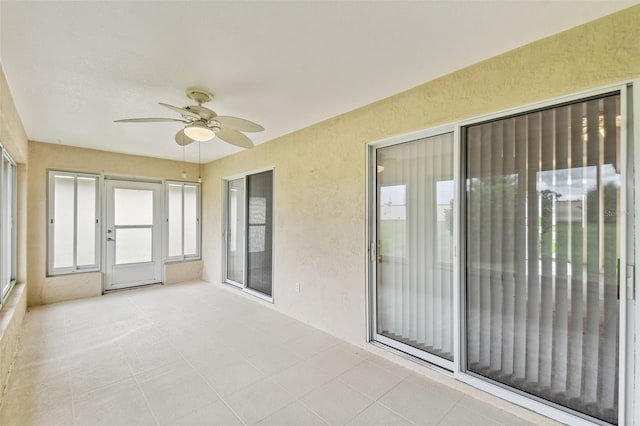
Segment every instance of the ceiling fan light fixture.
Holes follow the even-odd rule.
[[[201,142],[210,140],[214,138],[215,134],[214,130],[208,127],[204,123],[196,122],[184,128],[184,134],[193,140]]]

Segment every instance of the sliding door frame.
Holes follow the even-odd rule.
[[[377,177],[376,153],[377,149],[444,133],[454,132],[453,149],[454,193],[453,260],[454,264],[453,283],[453,339],[453,362],[446,368],[454,378],[501,398],[564,423],[591,425],[600,423],[596,419],[550,402],[544,402],[534,396],[505,385],[501,385],[466,371],[467,364],[465,342],[466,329],[465,272],[465,255],[466,231],[463,225],[462,215],[466,210],[464,191],[466,157],[464,151],[466,142],[463,137],[465,127],[491,120],[495,120],[615,92],[620,92],[620,173],[621,179],[620,198],[620,266],[617,280],[620,293],[619,303],[618,396],[618,423],[640,425],[640,407],[634,405],[635,399],[640,397],[637,389],[640,385],[640,348],[633,346],[640,330],[640,314],[637,285],[640,280],[640,246],[634,250],[633,268],[627,268],[629,248],[624,240],[629,226],[640,232],[640,216],[638,207],[640,203],[640,79],[621,82],[475,117],[416,132],[409,133],[371,142],[367,145],[367,236],[367,327],[368,339],[373,345],[378,345],[376,301],[377,267]],[[431,361],[424,357],[415,358],[405,351],[380,345],[402,356],[423,364],[422,360]],[[629,184],[634,195],[635,203],[630,205],[628,198]],[[443,366],[436,362],[426,365],[439,371]],[[631,143],[634,147],[632,159],[628,158],[628,148]],[[633,164],[634,174],[630,176],[629,161]],[[635,212],[626,212],[631,205]],[[634,247],[640,243],[636,237]],[[633,134],[629,135],[629,129],[633,129]]]
[[[452,345],[453,361],[448,360],[385,336],[377,331],[377,259],[378,255],[377,214],[378,205],[377,192],[377,154],[378,150],[388,147],[446,134],[452,134],[454,144],[459,137],[457,128],[453,125],[445,125],[429,129],[409,133],[386,139],[369,143],[367,151],[368,179],[367,203],[368,207],[368,264],[367,269],[369,285],[367,287],[369,294],[368,300],[369,318],[368,324],[370,341],[391,349],[402,355],[425,361],[429,365],[440,367],[450,374],[455,374],[459,369],[458,353],[460,340],[458,319],[460,306],[456,301],[459,297],[456,283],[460,271],[457,246],[459,231],[459,214],[454,202],[453,231],[453,255],[452,272],[453,276],[452,289]],[[459,167],[456,163],[457,155],[455,147],[453,153],[454,200],[458,200],[460,179]]]
[[[275,192],[276,172],[274,167],[266,167],[239,174],[229,176],[222,178],[222,218],[223,222],[222,237],[222,255],[221,282],[230,285],[267,302],[275,303],[275,260],[276,256],[275,251],[275,215],[276,211]],[[247,268],[248,262],[248,211],[249,207],[248,202],[249,197],[247,184],[249,176],[271,172],[272,182],[272,202],[271,211],[272,223],[271,246],[272,250],[271,255],[271,295],[264,294],[247,286],[248,274]],[[243,258],[242,262],[243,266],[243,282],[241,283],[228,278],[228,253],[229,217],[229,182],[242,179],[244,183],[244,196],[245,202],[243,214],[244,216],[244,229],[245,233],[244,237]]]
[[[563,104],[606,95],[615,92],[620,92],[620,112],[622,119],[620,130],[620,174],[621,178],[620,199],[620,210],[625,213],[627,205],[627,196],[626,192],[628,181],[626,157],[628,145],[630,141],[627,132],[628,108],[628,90],[631,85],[637,89],[637,83],[627,82],[602,87],[498,112],[458,122],[459,135],[463,135],[464,128],[475,124],[530,112]],[[467,364],[466,353],[464,349],[465,323],[461,321],[460,332],[462,346],[459,356],[461,369],[455,374],[459,380],[512,402],[565,423],[593,425],[596,419],[551,402],[543,402],[533,395],[507,386],[498,384],[473,373],[467,372],[465,368]],[[627,286],[620,283],[621,277],[619,272],[618,281],[620,292],[619,316],[618,389],[618,424],[624,424],[628,414],[626,404],[632,400],[626,389],[626,380],[630,372],[626,357],[627,349],[627,322],[625,315],[628,303]],[[466,287],[464,263],[461,263],[458,287],[462,296]],[[621,238],[620,257],[620,265],[627,265],[627,246]],[[463,153],[466,142],[462,136],[457,143],[461,158],[461,167],[467,164]],[[628,214],[620,218],[620,236],[626,235]],[[463,233],[458,243],[465,253],[466,233]],[[466,312],[466,302],[461,299],[461,311]],[[464,167],[460,171],[459,179],[464,179]],[[639,187],[636,178],[635,187]],[[461,204],[461,208],[467,207]]]

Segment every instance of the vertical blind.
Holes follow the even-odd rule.
[[[615,94],[466,127],[466,336],[467,370],[610,423],[617,423],[618,341],[618,295],[617,272],[620,249],[620,95]]]
[[[448,133],[377,150],[377,221],[378,251],[376,301],[377,333],[395,341],[448,360],[453,360],[453,244],[453,135]]]

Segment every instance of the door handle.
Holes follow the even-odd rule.
[[[108,236],[107,241],[114,241],[115,243],[115,239],[110,237],[109,238]]]

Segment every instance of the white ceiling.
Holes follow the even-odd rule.
[[[182,149],[174,141],[174,134],[181,128],[180,123],[112,123],[115,119],[137,117],[180,117],[157,102],[183,106],[193,103],[183,95],[187,87],[200,87],[215,93],[215,99],[207,105],[221,115],[240,116],[264,125],[265,132],[248,134],[258,144],[418,85],[471,64],[635,4],[627,1],[206,1],[45,2],[0,0],[0,58],[17,108],[29,139],[162,158],[182,159]],[[200,144],[203,163],[240,150],[216,139]],[[194,143],[186,148],[187,161],[197,161],[199,148]]]

